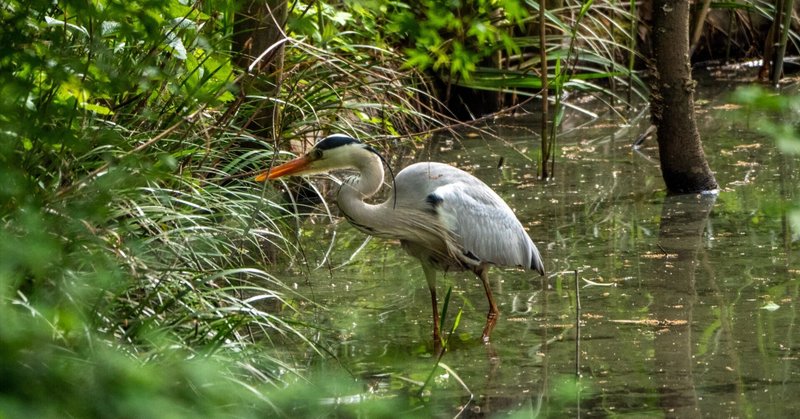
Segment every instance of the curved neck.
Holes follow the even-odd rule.
[[[352,224],[368,234],[375,235],[380,233],[382,224],[378,221],[385,219],[384,206],[368,204],[364,201],[376,194],[380,189],[383,183],[384,173],[381,160],[377,155],[372,154],[368,157],[357,161],[353,165],[360,173],[348,179],[342,184],[337,196],[337,202],[340,209]]]

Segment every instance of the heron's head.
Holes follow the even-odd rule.
[[[364,162],[380,156],[373,148],[351,137],[341,134],[333,134],[321,140],[307,153],[295,159],[273,168],[267,172],[258,175],[255,180],[260,182],[290,175],[305,175],[328,172],[335,169],[356,168]]]

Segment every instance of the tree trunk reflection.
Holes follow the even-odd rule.
[[[662,210],[659,237],[663,257],[649,263],[650,290],[654,301],[651,311],[653,318],[660,322],[654,338],[655,353],[655,377],[660,397],[661,408],[668,417],[700,417],[693,372],[692,317],[693,307],[697,297],[695,290],[695,273],[699,264],[697,256],[702,246],[703,231],[711,209],[716,199],[716,195],[674,195],[666,198]]]

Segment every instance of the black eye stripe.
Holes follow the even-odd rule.
[[[335,134],[327,137],[321,140],[316,144],[314,148],[318,150],[328,150],[336,148],[342,146],[350,144],[361,144],[359,141],[351,137],[341,134]]]

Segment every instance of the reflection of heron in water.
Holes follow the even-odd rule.
[[[484,343],[488,341],[499,314],[487,277],[489,265],[518,266],[545,274],[542,259],[536,247],[508,205],[487,185],[472,175],[446,164],[431,162],[416,163],[400,171],[394,180],[394,193],[385,203],[375,205],[364,202],[381,189],[384,177],[382,158],[373,148],[345,135],[331,135],[318,142],[308,153],[258,176],[257,182],[289,175],[301,175],[326,172],[336,169],[351,168],[358,170],[359,174],[346,180],[340,187],[337,197],[338,207],[351,224],[366,234],[399,240],[408,253],[420,260],[430,290],[433,310],[433,333],[435,346],[439,347],[442,343],[436,294],[436,269],[471,270],[481,279],[489,302],[489,311],[482,337]]]

